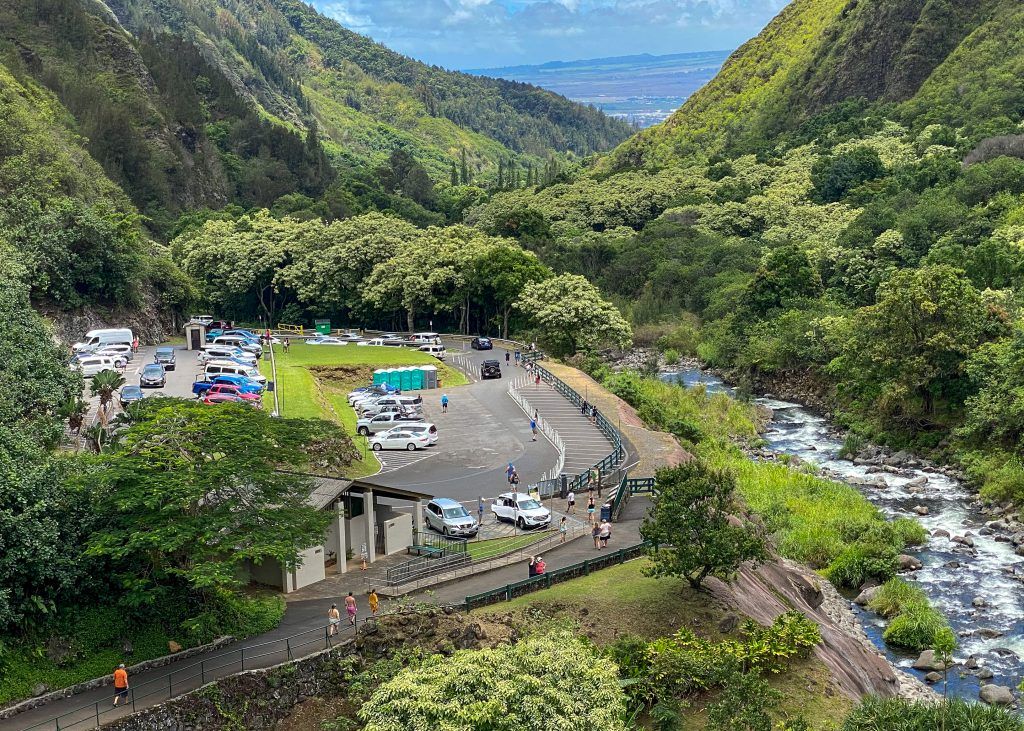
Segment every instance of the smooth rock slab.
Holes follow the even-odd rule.
[[[1011,705],[1016,701],[1009,687],[990,684],[986,684],[981,687],[979,694],[980,699],[984,702],[993,705]]]

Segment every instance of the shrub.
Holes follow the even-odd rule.
[[[842,445],[838,453],[839,458],[851,458],[857,455],[866,445],[866,440],[856,433],[850,432],[845,435]]]
[[[927,603],[927,597],[920,588],[912,585],[900,578],[893,578],[882,585],[872,598],[868,605],[871,610],[886,618],[892,618],[897,616],[913,604]]]
[[[887,547],[876,551],[859,544],[848,547],[830,563],[826,571],[827,576],[834,585],[855,588],[872,578],[885,581],[891,578],[897,571],[897,551]]]
[[[664,351],[664,360],[667,365],[677,365],[680,361],[680,355],[678,351],[673,348],[670,348]]]
[[[892,646],[915,650],[930,649],[941,643],[951,643],[954,648],[956,644],[955,637],[945,617],[930,605],[924,592],[918,587],[913,586],[898,578],[894,578],[885,583],[872,599],[868,606],[877,613],[892,620],[883,633],[883,639]]]
[[[1024,721],[1012,711],[957,699],[945,700],[939,703],[919,703],[897,698],[882,699],[875,697],[869,697],[851,712],[841,727],[841,731],[877,731],[881,730],[918,731],[933,731],[939,728],[978,731],[1024,731]]]
[[[735,673],[729,677],[718,700],[708,708],[708,719],[707,730],[712,731],[771,731],[773,726],[772,712],[784,698],[782,693],[770,687],[766,681],[755,675]]]

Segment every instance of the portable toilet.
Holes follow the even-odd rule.
[[[423,366],[421,369],[424,375],[424,388],[431,389],[435,389],[438,387],[437,380],[437,368],[434,366]]]
[[[412,390],[413,386],[413,369],[409,368],[400,369],[401,373],[401,391],[407,391]]]
[[[397,389],[401,389],[401,372],[397,369],[393,369],[388,371],[387,379],[387,383],[393,387]]]
[[[424,388],[424,373],[420,367],[410,368],[410,390],[419,390]]]
[[[383,384],[387,382],[387,376],[388,372],[387,369],[376,369],[373,374],[373,379],[372,381],[373,385],[378,386]]]

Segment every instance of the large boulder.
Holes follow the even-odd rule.
[[[875,595],[876,595],[881,588],[880,586],[872,586],[864,589],[854,598],[853,602],[859,606],[867,606]]]
[[[925,671],[944,671],[949,665],[944,664],[936,655],[934,650],[924,650],[913,664],[914,669]]]
[[[916,558],[907,554],[900,554],[897,559],[898,567],[900,571],[914,571],[922,568],[922,562]]]
[[[1015,700],[1012,692],[1009,687],[990,684],[981,686],[979,694],[980,699],[984,702],[993,705],[1012,705]]]

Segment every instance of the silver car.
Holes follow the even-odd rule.
[[[428,503],[425,509],[425,515],[428,526],[446,536],[475,536],[479,530],[479,525],[477,521],[466,509],[461,503],[450,498],[435,498]]]

